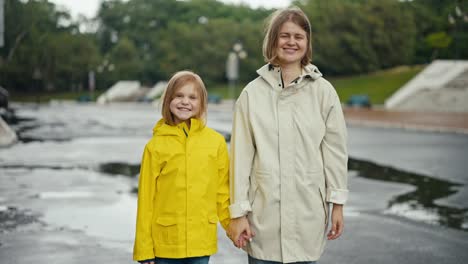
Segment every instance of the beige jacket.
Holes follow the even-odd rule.
[[[249,255],[257,259],[283,262],[316,261],[322,253],[325,243],[327,222],[329,210],[328,203],[344,204],[347,199],[347,168],[346,127],[339,99],[334,88],[322,75],[314,65],[309,64],[304,68],[301,76],[283,89],[280,68],[266,65],[256,71],[260,76],[246,86],[236,103],[231,142],[231,204],[230,208],[231,218],[247,215],[250,223],[256,235],[246,249]]]

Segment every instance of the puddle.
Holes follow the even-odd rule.
[[[132,181],[132,185],[133,185],[131,188],[130,193],[136,195],[138,192],[138,185],[137,178],[135,178],[139,175],[140,169],[140,165],[129,164],[125,163],[106,163],[100,165],[98,170],[103,173],[107,174],[111,176],[120,176],[122,175],[127,177],[134,178],[134,181]]]
[[[434,202],[438,199],[447,197],[457,192],[461,184],[454,183],[418,174],[407,172],[393,168],[381,166],[371,162],[363,161],[349,158],[348,169],[358,171],[357,176],[370,179],[391,182],[407,184],[415,186],[415,190],[395,197],[389,201],[388,208],[384,213],[402,216],[411,219],[453,228],[468,231],[468,208],[461,209],[447,206],[438,205]]]
[[[110,247],[126,250],[132,248],[136,215],[137,202],[135,196],[123,194],[116,197],[112,203],[91,203],[84,201],[80,202],[76,201],[67,206],[50,206],[44,213],[44,221],[58,226],[62,226],[74,230],[82,230],[87,234],[94,237],[105,238],[98,241],[103,244]]]
[[[444,198],[456,193],[461,184],[454,183],[438,179],[423,175],[407,172],[393,168],[381,166],[371,162],[349,159],[349,171],[357,171],[357,176],[380,181],[407,184],[415,186],[415,190],[395,197],[388,202],[388,208],[383,213],[396,215],[408,218],[414,220],[468,231],[468,209],[463,209],[435,204],[436,199]],[[99,171],[111,175],[122,175],[130,177],[136,177],[139,173],[140,165],[129,164],[125,163],[107,163],[99,165]],[[131,193],[137,193],[137,187],[133,186]]]
[[[62,142],[66,141],[70,141],[72,139],[65,133],[60,133],[66,126],[66,124],[62,122],[58,122],[40,123],[38,119],[34,118],[27,117],[15,116],[13,120],[9,124],[13,129],[16,133],[19,141],[23,143],[39,142],[50,141]],[[40,131],[40,133],[37,132]]]
[[[89,192],[67,191],[69,192],[44,192],[40,193],[35,196],[36,197],[40,199],[63,199],[82,198],[89,198],[95,196],[90,192]]]
[[[79,169],[83,169],[85,170],[90,169],[86,166],[77,166],[55,165],[29,165],[23,164],[25,165],[0,165],[0,168],[5,169],[21,169],[34,170],[41,169],[60,170],[66,170]]]
[[[135,164],[119,163],[107,163],[99,165],[99,171],[110,175],[116,175],[114,176],[121,175],[131,177],[135,177],[139,174],[140,170],[140,164],[134,165]]]
[[[15,207],[2,205],[0,211],[0,233],[7,231],[12,230],[21,225],[29,224],[37,221],[37,217],[32,211],[19,209]]]

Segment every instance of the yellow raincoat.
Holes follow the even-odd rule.
[[[229,179],[228,172],[229,164],[226,144],[223,136],[211,129],[204,126],[200,120],[192,119],[190,130],[184,122],[176,126],[169,126],[162,118],[153,129],[153,138],[146,144],[142,160],[139,181],[136,234],[134,248],[134,260],[144,260],[156,257],[171,258],[181,258],[212,255],[217,251],[217,224],[219,220],[225,229],[229,223]]]

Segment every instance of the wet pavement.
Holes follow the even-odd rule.
[[[344,112],[347,122],[353,124],[357,124],[361,126],[366,126],[395,127],[409,130],[459,133],[464,134],[468,134],[468,112],[446,112],[404,111],[390,111],[385,109],[379,108],[365,109],[367,108],[345,108]]]
[[[116,263],[132,263],[131,256],[135,224],[137,176],[142,151],[145,143],[151,136],[152,127],[159,117],[159,111],[151,105],[139,104],[119,104],[103,106],[69,103],[54,103],[37,108],[33,105],[22,105],[17,111],[20,121],[12,126],[18,132],[21,142],[7,149],[0,149],[0,263],[23,263],[28,260],[37,263],[85,263],[105,261]],[[467,162],[468,136],[460,134],[424,132],[392,128],[376,128],[349,124],[350,169],[349,176],[350,199],[345,209],[346,226],[344,235],[338,240],[329,243],[320,263],[463,263],[468,257],[468,231]],[[220,228],[218,253],[211,258],[211,263],[246,263],[246,254],[233,247]],[[210,106],[208,125],[223,133],[229,139],[232,104]]]

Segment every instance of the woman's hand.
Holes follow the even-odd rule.
[[[250,229],[250,225],[246,216],[242,216],[242,217],[231,219],[231,221],[228,228],[227,235],[229,237],[236,247],[241,248],[246,246],[247,245],[247,241],[251,241],[252,237],[255,236],[254,232]]]
[[[341,236],[342,232],[343,234],[344,226],[343,209],[343,205],[337,204],[333,204],[331,220],[331,228],[327,235],[328,240],[332,240],[336,239]]]

